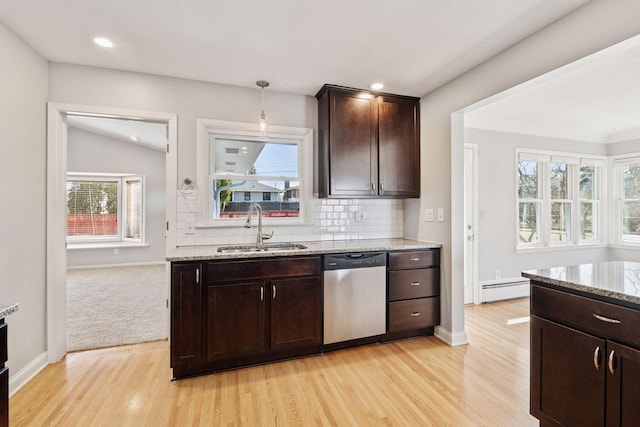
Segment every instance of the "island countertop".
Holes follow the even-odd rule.
[[[441,248],[442,244],[408,239],[363,239],[357,240],[310,242],[298,242],[306,245],[307,249],[301,249],[282,251],[220,253],[217,248],[230,245],[192,246],[179,247],[173,254],[166,257],[167,261],[173,262],[224,259],[262,258],[266,257],[312,255],[336,253],[405,250],[415,250]]]
[[[0,304],[0,318],[3,318],[17,311],[18,311],[19,307],[18,303],[10,303],[6,304]]]
[[[640,262],[611,261],[607,262],[583,264],[571,266],[563,266],[532,270],[522,272],[523,276],[542,284],[550,285],[556,288],[593,297],[597,299],[640,309]]]

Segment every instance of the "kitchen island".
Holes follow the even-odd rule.
[[[0,304],[0,427],[7,427],[9,424],[9,410],[8,406],[9,402],[9,370],[5,365],[8,358],[7,337],[7,325],[4,318],[20,309],[18,303],[10,303],[8,304]]]
[[[640,263],[614,261],[525,271],[523,275],[531,280],[531,343],[530,412],[545,426],[640,426],[640,411],[636,410],[640,399],[640,299]]]

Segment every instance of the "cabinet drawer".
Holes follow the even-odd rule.
[[[420,269],[393,271],[389,271],[389,300],[394,301],[398,300],[419,298],[439,295],[439,268],[429,268],[425,269]]]
[[[278,258],[223,261],[211,262],[206,264],[206,279],[207,283],[217,283],[242,280],[279,278],[302,276],[321,275],[321,257],[280,257]]]
[[[531,289],[531,310],[532,314],[572,326],[584,331],[592,333],[604,339],[609,339],[635,346],[640,346],[640,311],[576,295],[539,286],[533,285]],[[609,318],[615,322],[605,321]]]
[[[439,324],[440,312],[439,301],[439,297],[433,297],[431,298],[425,298],[387,303],[389,307],[388,324],[389,322],[388,331],[391,332],[416,329],[433,326]]]
[[[389,253],[389,270],[412,269],[430,267],[439,267],[440,261],[439,250],[424,250],[422,251],[394,252]]]

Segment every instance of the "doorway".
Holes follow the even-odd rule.
[[[67,294],[66,290],[67,276],[67,194],[66,184],[69,160],[68,153],[69,117],[80,117],[147,122],[162,124],[166,127],[165,154],[165,170],[163,182],[165,193],[163,202],[166,213],[167,228],[163,227],[164,232],[162,245],[165,255],[171,245],[175,246],[175,185],[170,184],[177,182],[176,167],[177,116],[173,114],[126,110],[114,108],[48,103],[47,192],[47,323],[48,359],[51,364],[59,360],[67,353]],[[120,249],[111,247],[112,252]],[[168,291],[168,281],[165,285]]]
[[[477,265],[478,261],[477,246],[478,240],[477,228],[478,182],[477,159],[478,148],[477,144],[465,143],[464,148],[464,234],[465,238],[464,259],[464,304],[476,303],[480,303],[478,287],[478,282]]]
[[[67,318],[67,351],[73,351],[114,346],[154,340],[166,339],[168,331],[165,301],[168,297],[165,282],[166,272],[164,239],[165,209],[165,165],[167,124],[138,120],[69,114],[67,116],[67,201],[66,205],[67,245]]]

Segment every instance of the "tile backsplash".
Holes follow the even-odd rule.
[[[275,231],[273,237],[269,242],[292,242],[367,239],[398,238],[403,237],[403,200],[391,199],[321,199],[313,198],[309,224],[273,225],[266,221],[263,227],[265,232]],[[197,221],[197,200],[177,195],[177,246],[233,244],[246,244],[255,242],[257,225],[254,220],[254,228],[248,229],[240,226],[222,227],[196,228],[194,234],[185,234],[187,221]]]

